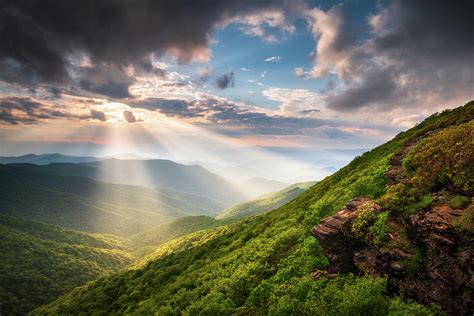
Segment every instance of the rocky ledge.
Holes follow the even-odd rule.
[[[414,298],[425,304],[438,304],[451,315],[468,315],[474,310],[474,236],[471,232],[459,230],[455,224],[456,220],[462,213],[463,209],[453,209],[447,205],[434,205],[430,210],[417,213],[401,223],[391,217],[389,224],[391,228],[388,241],[384,245],[379,247],[368,241],[355,235],[352,231],[352,225],[360,209],[370,207],[373,212],[378,212],[382,209],[371,200],[366,198],[357,198],[350,202],[336,214],[327,218],[311,229],[311,233],[320,243],[331,264],[331,268],[334,272],[345,273],[368,274],[388,277],[390,290],[395,293],[402,293],[406,297]]]

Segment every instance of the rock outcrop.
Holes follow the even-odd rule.
[[[357,210],[367,205],[375,205],[369,198],[357,198],[348,203],[343,209],[334,215],[327,218],[318,225],[311,229],[311,234],[318,239],[326,255],[330,261],[332,266],[336,271],[343,272],[354,272],[358,270],[352,259],[356,251],[366,247],[366,243],[354,235],[351,230],[352,225],[356,217]]]
[[[422,267],[413,280],[400,280],[399,287],[408,295],[416,297],[425,303],[433,303],[445,307],[449,313],[458,315],[472,313],[474,309],[474,234],[467,231],[460,231],[454,224],[463,211],[462,209],[453,209],[447,205],[437,205],[427,212],[410,216],[407,226],[407,233],[413,243],[424,251],[424,257]]]
[[[434,205],[430,210],[410,216],[404,224],[398,223],[395,218],[390,220],[390,225],[394,228],[387,243],[382,247],[378,247],[362,238],[356,236],[351,229],[358,210],[369,205],[375,213],[381,208],[368,198],[357,198],[350,202],[336,214],[327,218],[311,229],[311,234],[317,238],[330,262],[332,271],[340,273],[348,272],[378,276],[388,276],[390,290],[398,293],[402,292],[404,296],[414,298],[425,304],[437,304],[453,315],[466,315],[474,310],[473,290],[474,286],[474,235],[466,231],[460,231],[455,224],[457,219],[462,213],[463,209],[453,209],[447,205]],[[418,252],[409,251],[410,246]]]

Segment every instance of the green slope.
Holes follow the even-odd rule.
[[[39,166],[31,165],[13,164],[15,165],[0,165],[0,215],[16,216],[44,222],[82,231],[128,235],[140,232],[162,223],[170,222],[179,217],[202,214],[212,214],[223,206],[217,202],[200,196],[162,189],[153,189],[141,187],[112,184],[95,181],[88,178],[60,176],[44,173]]]
[[[6,315],[23,314],[39,305],[47,303],[76,287],[102,276],[116,272],[132,262],[133,257],[127,253],[128,246],[122,242],[112,237],[81,233],[42,223],[15,218],[0,216],[0,315]]]
[[[135,246],[135,253],[138,255],[142,255],[149,252],[158,246],[166,242],[193,232],[223,225],[226,221],[220,221],[208,216],[191,216],[187,217],[184,217],[167,224],[160,225],[150,230],[134,235],[129,238],[130,243]]]
[[[433,312],[427,308],[412,302],[407,302],[398,297],[387,296],[386,279],[365,276],[339,275],[332,278],[313,279],[311,275],[315,270],[327,268],[328,263],[317,242],[309,233],[309,229],[323,218],[334,213],[352,198],[359,196],[379,198],[386,194],[387,178],[385,174],[389,167],[390,158],[412,138],[448,126],[457,125],[474,118],[474,101],[463,107],[432,116],[414,128],[398,135],[395,139],[356,158],[350,164],[318,183],[284,206],[262,215],[248,218],[219,228],[197,232],[162,245],[144,262],[134,269],[105,278],[78,289],[50,304],[36,310],[34,314],[73,314],[79,312],[86,314],[99,313],[103,314],[212,315],[242,314],[249,315],[384,315],[388,314],[413,315],[425,315]]]
[[[223,211],[216,216],[217,219],[236,219],[249,216],[257,215],[277,208],[289,202],[316,183],[317,182],[306,182],[304,183],[296,183],[280,191],[269,193],[255,200],[247,202],[241,203]]]

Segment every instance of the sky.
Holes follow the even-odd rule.
[[[224,1],[82,0],[63,1],[57,0],[2,0],[0,7],[0,155],[59,152],[65,154],[88,156],[104,156],[122,153],[132,153],[143,157],[171,159],[186,163],[198,163],[216,172],[235,178],[258,176],[287,182],[319,179],[342,166],[355,156],[386,141],[433,113],[459,106],[474,99],[474,25],[472,1],[413,1],[409,0],[377,1],[354,0],[342,1],[259,1],[229,0]]]

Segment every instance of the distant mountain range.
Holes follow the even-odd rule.
[[[161,189],[106,183],[94,180],[86,176],[96,172],[95,168],[74,164],[52,164],[45,166],[29,164],[0,165],[0,215],[6,215],[31,219],[83,231],[102,233],[109,233],[123,236],[140,232],[146,229],[184,216],[205,214],[210,215],[215,214],[224,207],[221,203],[198,195],[166,189]]]
[[[77,176],[88,177],[95,180],[119,184],[136,185],[150,187],[156,187],[200,195],[217,201],[227,206],[246,200],[255,198],[264,194],[280,190],[290,185],[289,183],[257,177],[243,181],[233,182],[210,171],[198,164],[187,165],[174,162],[170,160],[158,159],[148,159],[132,154],[122,154],[103,158],[88,156],[84,157],[56,154],[29,154],[21,156],[0,157],[0,164],[7,164],[24,163],[42,166],[41,171],[50,174],[69,176]]]
[[[46,165],[52,163],[79,163],[96,161],[101,160],[101,158],[93,157],[80,157],[74,156],[64,155],[57,153],[52,154],[42,154],[38,155],[34,154],[28,154],[20,156],[0,157],[0,164],[21,163],[29,163],[39,165]]]

